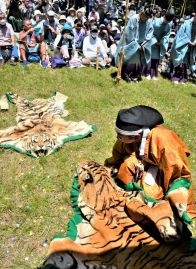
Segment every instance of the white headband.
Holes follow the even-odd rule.
[[[141,157],[144,156],[144,153],[146,141],[148,135],[150,131],[151,130],[147,127],[143,127],[143,128],[136,131],[126,131],[119,129],[116,125],[115,127],[115,131],[120,134],[125,135],[136,135],[142,132],[143,132],[142,138],[141,141],[139,152],[139,154]]]
[[[136,135],[142,132],[143,130],[143,128],[136,131],[127,131],[120,129],[116,126],[115,127],[115,131],[120,134],[125,135]]]

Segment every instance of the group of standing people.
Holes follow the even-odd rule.
[[[119,63],[119,56],[123,46],[124,48],[124,53],[122,69],[122,78],[128,82],[133,81],[138,82],[142,79],[142,75],[147,79],[158,80],[158,71],[162,61],[167,61],[167,69],[165,70],[168,74],[171,80],[175,83],[184,83],[188,81],[188,75],[187,70],[189,69],[192,75],[195,76],[196,62],[196,15],[194,12],[191,18],[186,19],[182,24],[174,28],[174,19],[176,18],[175,14],[167,12],[162,16],[153,18],[153,11],[149,8],[147,8],[138,14],[135,14],[128,19],[125,31],[125,38],[120,40],[116,56],[116,62]],[[174,40],[170,38],[173,31],[176,31]]]

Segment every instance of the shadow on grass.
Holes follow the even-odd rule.
[[[111,78],[116,78],[117,74],[116,70],[115,72],[114,72],[110,74]]]

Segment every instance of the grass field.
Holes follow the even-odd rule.
[[[115,141],[114,122],[119,109],[141,104],[152,106],[157,109],[163,114],[165,121],[165,126],[177,132],[191,150],[190,163],[194,181],[196,177],[196,138],[195,133],[196,119],[195,115],[196,99],[196,87],[190,83],[183,85],[174,85],[169,81],[161,78],[157,81],[143,81],[139,84],[128,84],[121,80],[119,87],[115,86],[111,74],[116,68],[99,71],[89,68],[73,70],[69,69],[61,69],[57,70],[43,69],[33,64],[28,69],[24,69],[19,66],[15,67],[5,66],[0,68],[0,96],[6,92],[13,92],[28,98],[50,97],[56,90],[68,96],[67,107],[70,113],[67,119],[75,121],[84,120],[88,123],[96,124],[98,130],[89,138],[67,143],[60,151],[47,157],[36,159],[8,150],[0,149],[0,173],[1,177],[0,200],[0,236],[1,240],[0,249],[0,268],[19,269],[35,268],[41,264],[46,254],[48,244],[54,233],[65,231],[68,219],[72,212],[69,196],[69,191],[77,162],[82,159],[93,159],[101,163],[111,155],[112,146]],[[8,112],[0,112],[0,128],[4,128],[15,124],[15,108],[12,104]]]

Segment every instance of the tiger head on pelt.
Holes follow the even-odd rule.
[[[53,152],[54,150],[59,148],[61,146],[59,142],[58,143],[57,135],[49,132],[37,132],[27,136],[23,139],[21,141],[22,147],[26,150],[27,154],[37,158],[37,157],[46,156]]]
[[[7,97],[10,102],[16,104],[17,110],[16,120],[17,125],[0,130],[0,148],[6,148],[13,149],[17,151],[37,158],[41,156],[46,156],[54,152],[58,149],[62,147],[65,142],[85,138],[93,132],[93,127],[84,121],[75,122],[73,121],[65,121],[63,117],[68,116],[68,111],[64,109],[64,103],[67,99],[67,97],[59,93],[48,99],[37,99],[30,101],[15,94],[9,93]]]
[[[61,122],[58,123],[58,119],[54,119],[50,118],[50,123],[47,123],[46,119],[45,121],[41,120],[38,124],[32,121],[30,123],[26,121],[22,125],[18,125],[19,132],[15,132],[15,135],[17,135],[18,147],[21,148],[29,155],[37,158],[42,156],[46,156],[53,152],[62,146],[62,143],[59,138],[60,138],[60,132],[59,127]],[[22,127],[24,129],[22,133],[21,131]],[[27,128],[31,124],[31,128]]]
[[[121,203],[125,204],[126,199],[131,199],[132,196],[138,196],[143,202],[144,200],[143,194],[142,194],[137,191],[127,192],[123,191],[120,187],[117,186],[112,177],[112,170],[109,168],[99,164],[92,160],[82,160],[77,164],[76,169],[78,177],[78,186],[80,190],[80,194],[79,203],[81,201],[87,205],[96,212],[101,212],[104,210],[109,210],[113,207],[115,207]]]
[[[62,269],[66,268],[75,269],[83,268],[110,269],[129,269],[133,268],[138,269],[147,269],[151,268],[158,269],[175,268],[192,269],[196,268],[196,250],[192,243],[192,240],[184,238],[167,243],[155,237],[154,225],[150,225],[151,232],[141,225],[143,223],[135,221],[135,218],[129,210],[131,206],[135,207],[143,195],[143,191],[125,191],[117,186],[110,174],[110,170],[106,167],[90,160],[81,160],[76,167],[77,175],[74,179],[71,195],[75,214],[69,222],[66,236],[55,237],[50,244],[48,251],[48,259],[45,261],[43,269],[51,267]],[[156,205],[149,209],[155,210],[158,219],[165,214]],[[147,202],[144,202],[142,207],[138,207],[138,213],[143,208],[147,209]],[[141,218],[148,222],[148,215],[143,215],[143,211]],[[164,222],[163,225],[166,231],[167,227]],[[174,223],[169,223],[171,229]],[[164,201],[159,204],[162,206]]]
[[[112,177],[112,170],[91,160],[81,160],[76,167],[78,178],[78,185],[80,192],[78,203],[84,215],[89,219],[95,214],[102,212],[107,212],[110,217],[115,219],[116,214],[115,210],[118,208],[126,208],[125,212],[135,221],[141,223],[146,227],[149,226],[154,225],[157,234],[165,241],[174,241],[180,238],[183,230],[183,223],[175,215],[168,201],[163,200],[163,201],[157,203],[153,203],[148,199],[143,191],[134,189],[130,191],[126,191],[118,186]]]

